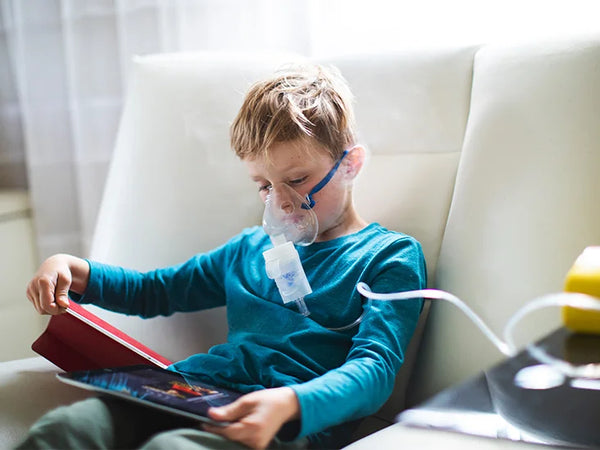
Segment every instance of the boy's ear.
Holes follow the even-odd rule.
[[[343,162],[344,174],[347,179],[352,180],[358,175],[363,166],[365,162],[366,156],[366,152],[365,148],[360,145],[356,145],[350,149],[345,157]]]

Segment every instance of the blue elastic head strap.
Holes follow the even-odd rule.
[[[303,209],[309,209],[314,208],[315,202],[312,196],[321,190],[330,180],[334,175],[345,156],[349,153],[349,150],[344,150],[340,158],[333,167],[327,174],[307,195],[307,199],[308,203],[303,203],[302,206]]]

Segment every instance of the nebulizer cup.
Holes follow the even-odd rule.
[[[291,187],[285,184],[271,187],[265,201],[265,211],[263,217],[263,228],[270,238],[274,247],[264,252],[265,266],[268,277],[274,279],[284,303],[294,301],[301,313],[306,316],[310,314],[303,298],[313,292],[307,279],[297,251],[294,244],[307,246],[315,241],[318,231],[318,221],[315,213],[308,205],[307,201]]]

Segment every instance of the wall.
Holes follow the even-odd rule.
[[[30,348],[31,344],[44,328],[48,318],[39,316],[35,311],[25,296],[26,285],[36,268],[36,258],[33,243],[33,230],[27,192],[22,190],[0,190],[0,337],[0,361],[36,356]]]

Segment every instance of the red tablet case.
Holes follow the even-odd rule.
[[[87,370],[141,364],[149,364],[164,368],[172,363],[168,359],[150,349],[103,320],[75,302],[71,301],[67,312],[60,315],[52,316],[45,331],[31,346],[33,350],[65,371]]]

